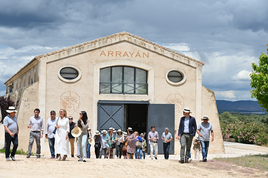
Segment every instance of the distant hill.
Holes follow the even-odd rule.
[[[226,111],[231,112],[246,114],[266,114],[266,112],[262,110],[262,109],[258,103],[257,101],[246,101],[248,100],[235,101],[217,100],[216,101],[219,114],[220,113],[222,113]]]

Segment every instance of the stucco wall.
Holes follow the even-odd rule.
[[[216,102],[214,92],[210,90],[205,87],[203,87],[202,90],[202,113],[203,115],[207,115],[209,118],[209,122],[213,125],[215,137],[214,135],[214,142],[210,142],[209,149],[209,153],[221,153],[225,151],[223,143],[219,118]],[[200,118],[196,118],[198,123],[201,123],[201,119]]]

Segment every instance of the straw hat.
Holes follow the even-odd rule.
[[[188,108],[184,108],[183,112],[187,113],[191,113],[190,109]]]
[[[110,126],[109,131],[113,130],[114,132],[114,128],[112,126],[111,128]]]
[[[78,127],[74,127],[76,128],[72,129],[71,134],[73,137],[79,137],[80,136],[82,132],[80,128]]]
[[[202,119],[201,117],[202,122],[204,120],[209,120],[209,119],[207,115],[204,115]]]
[[[123,135],[127,135],[127,132],[123,132]]]
[[[129,126],[127,130],[132,131],[134,130],[130,127]]]
[[[103,134],[107,134],[107,132],[108,131],[104,130],[100,132]]]
[[[17,110],[15,110],[15,107],[13,106],[9,106],[8,110],[6,110],[7,113],[11,113],[15,112],[16,114]]]
[[[120,129],[118,129],[117,133],[121,132],[122,134],[122,130]]]
[[[100,135],[100,132],[99,131],[95,131],[95,135]]]

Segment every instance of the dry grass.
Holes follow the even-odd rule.
[[[268,170],[268,155],[247,155],[249,156],[245,156],[234,158],[216,158],[216,160],[220,161],[227,162],[235,164],[239,166],[253,168],[261,170],[266,171]]]

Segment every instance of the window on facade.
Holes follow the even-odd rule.
[[[63,78],[68,80],[72,80],[78,77],[78,73],[79,74],[77,70],[71,67],[65,67],[60,70],[60,74]]]
[[[113,66],[115,67],[110,67],[104,68],[100,70],[100,93],[109,94],[109,93],[120,94],[147,94],[148,85],[147,82],[147,71],[138,68],[123,66]]]
[[[168,74],[168,79],[172,82],[177,83],[183,80],[183,74],[178,71],[172,70],[174,71],[170,71]]]

